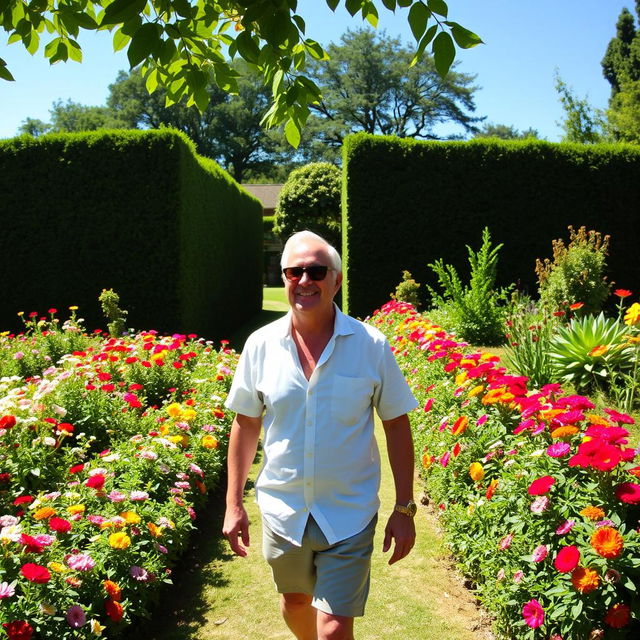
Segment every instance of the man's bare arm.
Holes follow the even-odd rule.
[[[247,548],[250,544],[249,527],[249,521],[243,502],[244,487],[252,464],[256,454],[258,442],[262,426],[262,417],[255,418],[243,415],[237,414],[232,425],[229,442],[227,466],[228,472],[228,481],[226,499],[226,509],[223,527],[223,533],[227,538],[234,553],[244,558],[247,554]]]
[[[396,504],[404,505],[413,500],[414,458],[413,443],[408,415],[404,414],[394,419],[382,421],[386,437],[389,461],[393,476],[396,493]],[[411,550],[415,542],[415,525],[412,518],[395,510],[391,515],[385,529],[385,535],[383,545],[383,552],[389,551],[392,540],[396,543],[388,564],[393,564],[407,555]]]

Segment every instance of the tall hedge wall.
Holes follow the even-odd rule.
[[[455,265],[466,278],[469,272],[466,244],[479,249],[483,227],[488,226],[494,241],[504,243],[498,263],[500,285],[514,282],[534,296],[536,292],[535,258],[552,257],[552,239],[568,239],[568,225],[587,227],[611,236],[609,260],[610,276],[619,286],[640,291],[640,148],[627,145],[585,145],[524,141],[475,140],[468,142],[426,142],[356,134],[344,140],[343,227],[343,254],[346,282],[343,288],[343,304],[352,315],[365,316],[386,301],[401,279],[403,269],[409,269],[417,281],[436,285],[436,279],[427,264],[439,258]]]
[[[221,338],[262,308],[262,210],[259,202],[247,193],[213,162],[196,155],[192,142],[175,130],[154,131],[113,131],[14,138],[0,142],[1,251],[4,276],[0,281],[0,329],[15,329],[17,311],[44,313],[51,306],[65,311],[68,306],[77,305],[89,328],[106,326],[97,300],[102,288],[111,288],[120,294],[121,306],[129,311],[128,326],[174,332],[191,332],[211,338]]]

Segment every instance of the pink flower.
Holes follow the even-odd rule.
[[[87,554],[78,553],[76,554],[71,554],[66,557],[65,560],[67,564],[71,569],[79,571],[88,571],[92,569],[95,565],[95,560],[91,556]]]
[[[556,482],[554,478],[548,475],[537,479],[532,482],[528,489],[528,493],[533,496],[542,495],[547,493]]]
[[[535,599],[532,599],[523,606],[522,613],[525,623],[531,628],[539,628],[544,622],[544,611],[539,602]]]
[[[431,409],[434,402],[434,398],[429,398],[426,402],[424,407],[424,411],[428,413]]]
[[[519,570],[514,573],[513,577],[513,581],[516,583],[520,583],[524,577],[524,572],[521,570]]]
[[[570,452],[571,446],[567,443],[563,442],[559,442],[549,446],[547,449],[547,454],[551,457],[555,458],[563,456]]]
[[[479,417],[476,424],[478,425],[476,426],[481,426],[487,421],[488,417],[488,415],[484,414],[483,415]]]
[[[640,501],[640,485],[632,482],[624,482],[616,487],[615,492],[616,497],[623,502],[629,504],[638,504]]]
[[[140,582],[148,582],[150,578],[149,573],[144,568],[137,566],[132,566],[130,569],[130,573],[131,577]]]
[[[579,563],[580,557],[580,552],[576,546],[570,545],[562,548],[558,553],[555,559],[554,564],[555,568],[560,572],[565,573],[569,573],[573,571]]]
[[[148,493],[144,491],[140,491],[136,490],[137,491],[132,491],[130,495],[130,500],[133,501],[144,501],[148,499],[149,498],[149,494]]]
[[[544,561],[548,554],[548,547],[545,545],[540,545],[533,551],[532,555],[533,561],[537,563]]]
[[[557,527],[555,531],[556,535],[564,535],[570,531],[574,527],[575,523],[574,521],[566,520]]]
[[[514,534],[510,533],[509,533],[501,539],[498,546],[499,550],[505,550],[509,548],[510,547],[514,537]]]
[[[86,622],[86,616],[84,611],[82,607],[78,605],[73,605],[68,609],[66,616],[67,621],[70,626],[75,629],[82,627]]]
[[[442,467],[446,467],[448,465],[450,458],[451,453],[448,451],[444,453],[440,459],[440,463]]]
[[[505,577],[505,572],[503,568],[501,568],[498,572],[496,578],[497,581],[500,581],[504,579]]]
[[[112,490],[107,496],[110,501],[115,503],[122,502],[127,498],[126,494],[116,490]]]
[[[547,496],[538,496],[532,503],[530,507],[530,511],[536,514],[540,514],[544,512],[548,508],[550,501]]]
[[[13,596],[15,592],[15,588],[6,582],[0,582],[0,600]]]

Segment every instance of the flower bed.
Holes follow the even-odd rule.
[[[117,635],[136,616],[145,616],[162,583],[170,582],[171,568],[185,549],[197,510],[205,503],[207,491],[218,483],[226,454],[226,447],[231,420],[222,409],[238,356],[224,345],[220,350],[196,336],[161,336],[152,330],[117,339],[98,334],[87,336],[74,316],[60,329],[53,309],[49,318],[30,317],[25,334],[0,336],[0,536],[0,620],[6,636],[14,640],[75,638]]]
[[[399,362],[424,408],[411,416],[417,455],[429,496],[439,507],[451,550],[464,571],[476,584],[479,597],[495,618],[497,630],[507,637],[576,640],[637,637],[640,617],[640,538],[639,534],[640,498],[638,450],[630,446],[626,424],[634,421],[628,416],[609,409],[599,413],[587,397],[563,394],[559,385],[547,385],[538,390],[527,389],[527,378],[509,375],[495,355],[474,351],[432,324],[406,303],[389,302],[369,320],[388,336]]]

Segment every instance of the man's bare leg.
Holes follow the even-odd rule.
[[[311,606],[312,596],[301,593],[286,593],[281,595],[281,612],[284,619],[290,629],[294,634],[297,640],[317,640],[316,625],[316,609]]]
[[[353,630],[354,626],[354,619],[351,617],[340,616],[317,611],[317,618],[318,640],[354,640]]]

